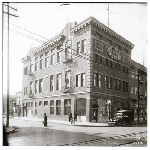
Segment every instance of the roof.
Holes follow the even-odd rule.
[[[128,45],[132,48],[134,48],[135,45],[133,44],[129,41],[124,38],[120,35],[116,33],[116,32],[109,28],[107,26],[100,22],[96,19],[94,17],[90,17],[88,18],[74,27],[73,29],[72,27],[72,32],[74,32],[80,29],[81,28],[82,28],[88,24],[90,24],[90,22],[91,22],[97,26],[102,29],[106,32],[109,32],[107,33],[113,36],[122,42],[127,44]]]

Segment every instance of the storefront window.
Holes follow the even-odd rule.
[[[65,100],[64,102],[65,110],[64,114],[65,112],[65,115],[69,115],[69,114],[71,111],[71,100],[69,99],[70,100]]]

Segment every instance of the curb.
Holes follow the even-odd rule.
[[[47,123],[61,124],[63,125],[72,126],[76,126],[89,127],[111,127],[108,125],[88,125],[82,124],[84,125],[80,124],[73,124],[69,123],[65,122],[67,123],[61,122],[59,122],[47,121]],[[40,122],[43,120],[34,120],[24,119],[24,121],[33,121]],[[14,119],[18,120],[22,120],[19,118],[14,118]]]

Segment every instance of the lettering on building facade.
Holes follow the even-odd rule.
[[[118,49],[113,47],[114,46],[110,46],[109,48],[108,46],[107,52],[110,57],[116,60],[121,60],[120,50],[119,52]]]

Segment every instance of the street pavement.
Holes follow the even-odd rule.
[[[76,126],[70,124],[62,124],[58,123],[48,122],[48,126],[46,127],[43,126],[42,121],[38,121],[26,120],[10,118],[10,126],[15,128],[15,132],[10,134],[8,134],[8,141],[10,146],[64,146],[116,146],[123,146],[138,147],[142,146],[143,147],[147,146],[147,127],[135,127],[137,126],[131,127],[119,127],[97,126],[84,126],[80,125]]]

